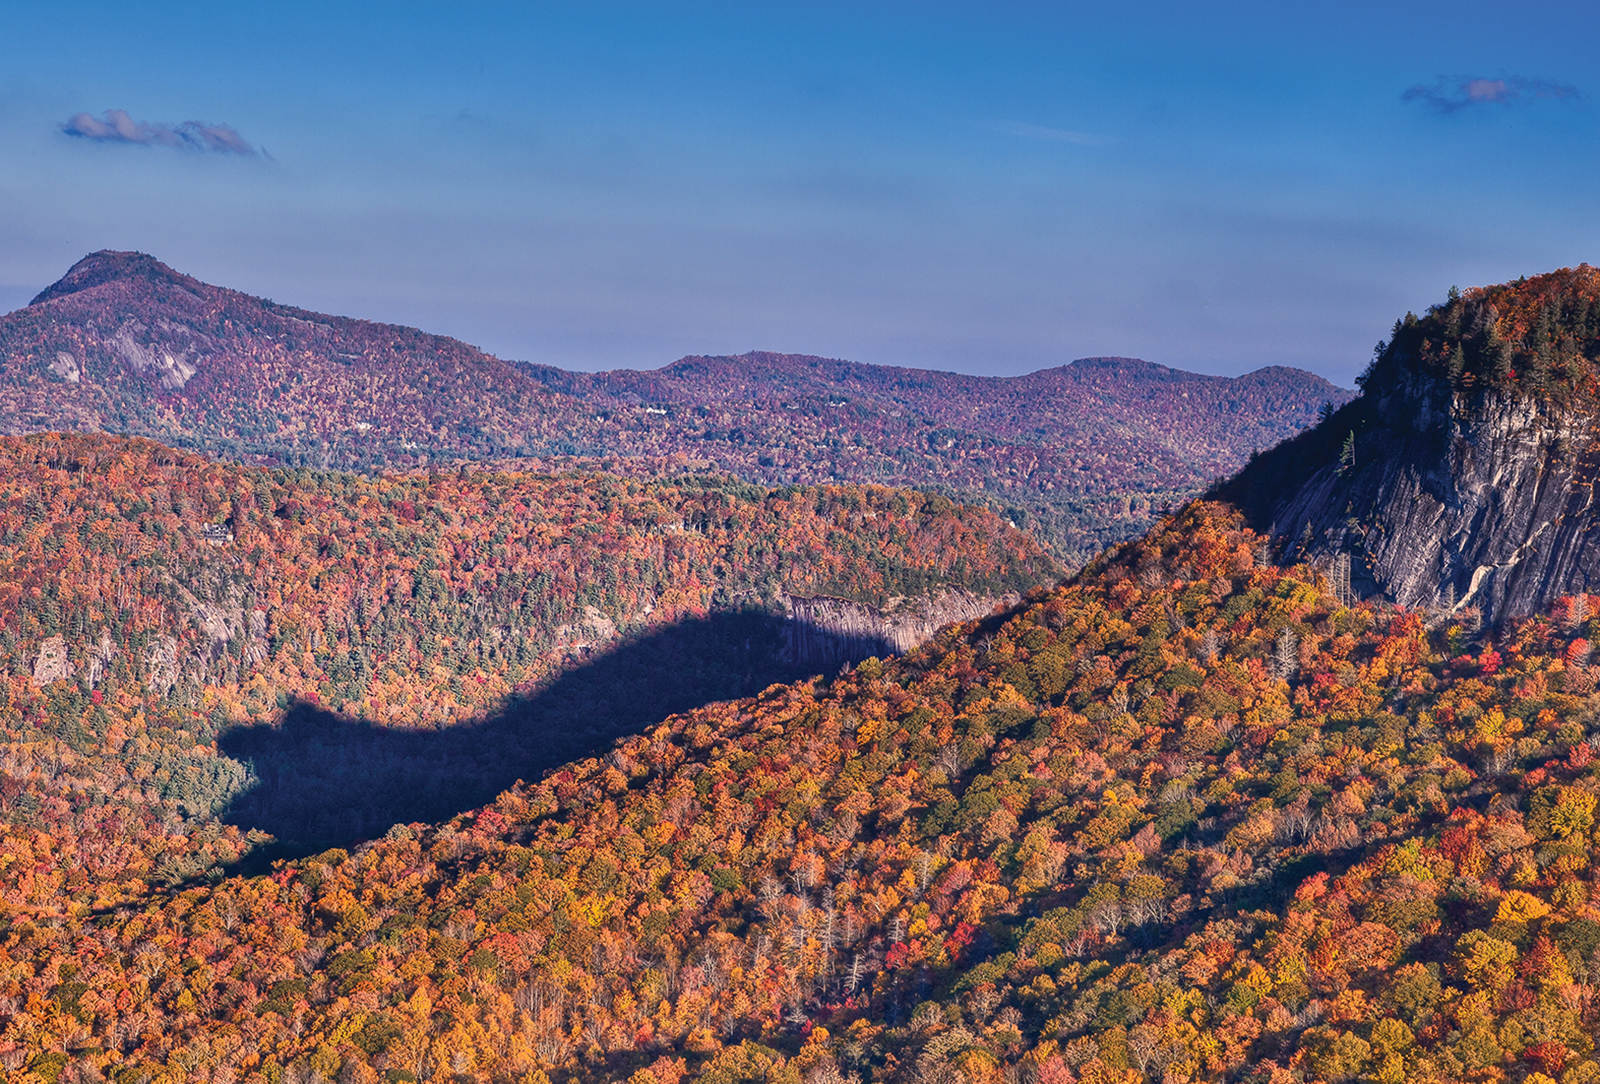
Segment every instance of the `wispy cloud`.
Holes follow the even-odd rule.
[[[191,120],[176,124],[137,122],[126,111],[114,109],[97,118],[88,113],[78,113],[59,126],[67,135],[99,142],[124,143],[253,156],[258,151],[231,126]]]
[[[1441,113],[1450,113],[1473,107],[1503,105],[1532,100],[1575,100],[1581,96],[1577,88],[1550,80],[1516,75],[1498,77],[1468,76],[1442,77],[1431,85],[1416,85],[1406,90],[1402,96],[1403,101],[1420,101]]]
[[[1102,145],[1106,142],[1104,138],[1080,132],[1019,122],[1007,122],[1000,126],[1002,130],[1019,137],[1040,142],[1062,142],[1088,146]]]

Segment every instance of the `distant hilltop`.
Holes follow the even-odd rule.
[[[994,378],[767,352],[727,357],[690,356],[658,370],[581,373],[502,360],[457,340],[409,328],[310,312],[201,282],[141,253],[103,251],[86,256],[24,308],[0,318],[0,432],[97,431],[140,435],[236,461],[363,470],[404,468],[462,460],[513,459],[568,466],[597,462],[624,472],[726,471],[763,484],[864,482],[935,489],[986,504],[1046,539],[1058,556],[1073,563],[1146,528],[1157,513],[1312,423],[1323,403],[1342,404],[1352,394],[1304,371],[1275,367],[1234,378],[1199,375],[1128,358],[1092,358],[1018,377]]]

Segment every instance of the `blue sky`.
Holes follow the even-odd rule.
[[[319,310],[412,324],[463,338],[501,355],[576,368],[655,367],[687,354],[768,349],[1010,375],[1096,354],[1122,354],[1213,373],[1289,363],[1348,384],[1396,316],[1440,299],[1446,290],[1600,259],[1597,207],[1600,7],[1575,4],[1119,4],[478,4],[92,4],[10,5],[0,46],[0,309],[14,308],[95,248],[141,249],[205,280]]]

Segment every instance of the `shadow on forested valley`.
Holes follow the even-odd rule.
[[[234,728],[217,740],[223,754],[252,764],[257,780],[222,813],[223,820],[244,830],[258,829],[277,837],[278,844],[255,850],[246,861],[255,866],[380,836],[393,824],[438,821],[486,803],[519,780],[533,781],[568,761],[605,753],[619,737],[634,734],[665,717],[714,702],[755,694],[773,683],[795,680],[820,668],[782,661],[787,629],[782,620],[761,612],[733,612],[685,620],[632,639],[561,674],[535,693],[512,697],[490,716],[437,729],[393,728],[343,716],[304,701],[293,701],[278,724]],[[859,655],[888,653],[883,647]]]

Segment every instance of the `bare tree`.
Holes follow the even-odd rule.
[[[1275,835],[1281,843],[1292,843],[1306,838],[1310,835],[1315,817],[1305,800],[1301,799],[1282,809],[1279,814],[1275,828]]]
[[[839,944],[838,916],[830,895],[819,935],[819,939],[824,955],[824,965],[829,975],[833,973],[834,964],[833,959]]]
[[[846,1074],[842,1072],[835,1059],[826,1057],[807,1070],[803,1078],[804,1084],[860,1084],[860,1076],[854,1073]]]
[[[760,904],[769,917],[776,915],[778,902],[784,895],[782,883],[769,874],[762,879],[758,886],[758,896]]]
[[[1126,922],[1128,915],[1120,900],[1105,899],[1096,903],[1091,910],[1089,916],[1091,923],[1102,932],[1114,937]]]
[[[853,994],[860,987],[865,971],[862,955],[858,952],[854,954],[848,979],[848,991]]]
[[[1351,560],[1348,553],[1340,553],[1333,558],[1329,575],[1330,587],[1338,604],[1345,607],[1352,606],[1355,600],[1351,585]]]
[[[1167,916],[1169,905],[1166,899],[1158,896],[1154,896],[1128,902],[1124,908],[1131,923],[1136,926],[1142,926],[1154,922],[1164,922]]]
[[[1129,698],[1126,685],[1118,684],[1106,703],[1114,716],[1123,714],[1128,710]]]
[[[1275,678],[1286,681],[1291,680],[1298,670],[1299,663],[1298,656],[1299,641],[1292,629],[1286,627],[1281,634],[1276,643],[1272,664],[1272,670]]]

